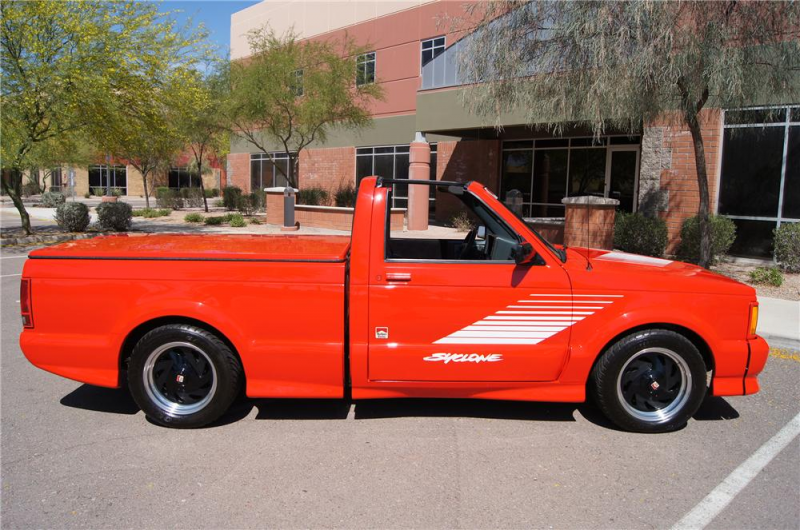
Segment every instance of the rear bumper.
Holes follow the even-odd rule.
[[[754,339],[743,341],[747,351],[747,359],[741,373],[737,375],[715,376],[712,383],[712,395],[717,396],[737,396],[755,394],[761,389],[757,378],[765,366],[769,352],[769,347],[766,341],[758,336]]]
[[[26,358],[35,366],[46,371],[81,382],[99,386],[115,388],[119,387],[119,373],[118,358],[113,347],[94,337],[88,338],[84,336],[43,334],[34,330],[25,330],[20,336],[20,346]]]

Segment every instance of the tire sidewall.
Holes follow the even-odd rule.
[[[128,384],[132,397],[149,418],[160,425],[178,428],[191,428],[204,426],[220,417],[228,408],[238,393],[238,380],[229,360],[232,355],[228,347],[214,336],[204,330],[192,326],[170,325],[158,328],[146,334],[136,345],[131,356],[128,368]],[[202,350],[208,357],[215,368],[217,380],[217,388],[213,397],[205,407],[194,413],[186,415],[176,415],[168,413],[155,404],[149,396],[145,388],[146,384],[145,364],[150,354],[160,346],[170,342],[186,342]]]
[[[638,432],[667,432],[677,430],[684,426],[702,404],[707,390],[706,366],[702,356],[693,343],[683,336],[669,330],[648,330],[628,336],[617,343],[607,352],[595,368],[593,380],[595,392],[602,410],[610,420],[623,429]],[[631,358],[646,348],[664,348],[670,350],[685,361],[691,374],[691,384],[688,390],[689,396],[684,404],[669,421],[661,423],[650,422],[637,418],[629,413],[620,401],[617,389],[620,372]]]

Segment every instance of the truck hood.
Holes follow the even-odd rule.
[[[28,257],[35,259],[44,259],[175,260],[246,261],[292,261],[339,262],[345,260],[350,244],[350,238],[346,236],[250,235],[207,234],[202,235],[168,234],[121,234],[73,241],[33,251]]]
[[[632,291],[665,291],[749,296],[755,299],[755,290],[751,287],[732,279],[688,263],[621,252],[596,249],[568,248],[566,266],[573,283],[573,289],[589,289],[606,288],[610,285]],[[587,270],[587,259],[591,264],[591,268]]]

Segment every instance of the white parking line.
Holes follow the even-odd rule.
[[[20,256],[1,256],[0,259],[27,259],[28,257],[28,255],[24,255]]]
[[[21,276],[21,273],[17,274],[14,274],[0,275],[0,278],[10,277]]]
[[[787,446],[800,434],[800,414],[798,414],[775,435],[738,467],[697,505],[672,527],[673,530],[701,529],[706,527],[718,514],[722,512],[739,493]]]

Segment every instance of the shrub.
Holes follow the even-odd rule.
[[[84,203],[71,202],[73,203],[63,203],[58,206],[54,217],[59,227],[64,230],[71,232],[84,232],[90,222],[89,209]]]
[[[103,187],[92,187],[91,190],[91,194],[99,197],[105,195],[105,188]]]
[[[157,215],[157,217],[163,217],[171,215],[172,211],[173,210],[167,209],[158,209],[157,211],[156,209]]]
[[[224,204],[223,200],[219,199],[219,200],[214,201],[214,204],[212,204],[216,207],[223,207],[224,205]]]
[[[151,210],[148,208],[144,208],[146,209],[133,209],[132,212],[132,217],[143,217],[145,213],[145,212]]]
[[[91,196],[92,195],[88,192],[87,191],[84,195],[85,200],[86,199],[89,199]]]
[[[782,225],[774,231],[774,238],[775,258],[780,268],[786,272],[795,273],[800,272],[800,223],[787,223]]]
[[[118,188],[112,188],[111,191],[111,196],[118,197],[124,196],[123,195],[122,189]]]
[[[751,282],[757,284],[768,284],[779,288],[782,284],[784,279],[781,270],[775,267],[758,267],[749,273]]]
[[[347,183],[349,184],[339,186],[335,192],[334,200],[337,207],[355,207],[357,195],[357,190],[352,183]]]
[[[470,218],[467,212],[462,211],[452,217],[450,222],[451,226],[455,228],[459,232],[468,232],[474,228],[474,224]]]
[[[166,187],[158,187],[156,190],[156,203],[159,208],[172,209],[179,209],[183,207],[183,200],[179,191]]]
[[[42,191],[39,183],[34,180],[28,180],[22,187],[22,192],[23,196],[28,197],[32,195],[36,195],[41,193]]]
[[[666,223],[663,219],[657,217],[651,218],[638,213],[629,214],[622,212],[617,212],[614,230],[614,247],[627,252],[649,256],[660,257],[664,254],[668,241],[668,231]]]
[[[240,214],[232,214],[229,220],[230,226],[233,227],[242,227],[246,226],[246,223],[243,216]]]
[[[215,188],[211,188],[213,189],[205,189],[204,193],[206,198],[212,198],[219,197],[219,189]]]
[[[732,220],[726,217],[714,215],[709,217],[712,244],[711,255],[711,264],[716,263],[721,256],[725,255],[734,241],[736,233],[736,227]],[[699,218],[695,216],[684,221],[681,231],[681,242],[677,255],[680,260],[695,263],[699,262],[700,252],[700,235]]]
[[[204,199],[203,191],[199,188],[181,188],[179,191],[184,207],[195,208],[203,207]]]
[[[225,220],[226,219],[222,216],[209,216],[211,217],[206,217],[204,220],[204,224],[209,225],[222,225]]]
[[[237,209],[239,205],[240,198],[242,194],[242,190],[238,187],[234,186],[228,186],[223,189],[223,206],[227,209],[232,211]]]
[[[125,231],[130,228],[132,219],[132,208],[129,204],[121,202],[112,203],[108,202],[103,202],[97,208],[98,224],[102,229],[118,231]]]
[[[238,202],[237,209],[243,214],[249,216],[259,209],[259,206],[262,202],[260,196],[256,193],[251,193],[251,194],[240,196]]]
[[[190,213],[184,216],[184,221],[191,223],[200,223],[204,221],[204,216],[198,213]]]
[[[250,222],[251,225],[260,225],[263,223],[257,218],[251,218],[249,222]]]
[[[62,204],[66,203],[66,197],[62,193],[58,192],[46,192],[42,194],[42,202],[45,207],[51,208],[55,208]]]
[[[313,206],[327,205],[329,201],[330,195],[326,189],[318,187],[310,187],[308,188],[302,189],[297,192],[296,200],[297,204]]]

